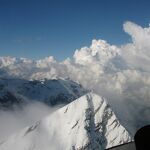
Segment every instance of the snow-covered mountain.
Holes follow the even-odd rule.
[[[22,79],[8,79],[0,78],[0,107],[2,108],[6,108],[11,107],[15,105],[19,105],[23,103],[25,103],[29,101],[38,101],[46,103],[49,105],[64,104],[66,104],[78,98],[86,93],[87,91],[83,89],[81,85],[74,82],[68,79],[57,79],[47,80],[37,81],[39,80],[30,81]]]
[[[103,150],[107,148],[131,141],[131,137],[125,128],[121,125],[119,121],[110,107],[107,103],[105,99],[91,92],[83,96],[60,109],[55,112],[42,120],[29,127],[25,128],[16,134],[13,135],[6,140],[0,143],[0,150],[51,150],[93,150]]]

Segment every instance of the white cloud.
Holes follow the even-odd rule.
[[[138,126],[144,125],[144,123],[150,123],[150,119],[148,114],[150,113],[150,47],[150,27],[144,28],[131,22],[126,22],[123,26],[125,31],[131,36],[132,42],[119,47],[114,45],[109,44],[107,41],[101,40],[93,40],[90,47],[84,47],[75,51],[73,59],[67,59],[62,62],[57,62],[53,57],[49,57],[43,60],[33,61],[28,61],[14,60],[14,58],[9,59],[3,58],[0,59],[1,68],[4,69],[4,74],[6,75],[21,77],[29,79],[35,78],[34,79],[48,78],[49,79],[59,77],[69,77],[74,80],[81,83],[85,87],[92,90],[101,95],[106,97],[117,113],[124,122],[125,125],[129,125],[134,129]]]
[[[122,48],[123,55],[122,56],[126,61],[131,68],[138,69],[148,72],[150,72],[150,66],[149,68],[150,60],[150,27],[144,28],[135,24],[131,22],[126,22],[124,25],[124,30],[130,35],[131,35],[133,43],[127,44],[123,47]]]
[[[33,102],[35,103],[30,103],[21,109],[17,109],[14,111],[0,111],[0,141],[4,140],[6,138],[12,134],[15,133],[23,128],[32,124],[33,124],[41,119],[47,115],[48,115],[58,109],[61,106],[51,108],[47,106],[46,105],[39,102]]]

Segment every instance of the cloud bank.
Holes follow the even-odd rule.
[[[150,26],[144,28],[132,22],[124,22],[123,27],[124,31],[131,36],[131,42],[124,45],[118,46],[109,44],[106,40],[93,40],[90,47],[84,47],[75,51],[72,59],[68,58],[61,62],[56,61],[52,56],[46,58],[41,60],[35,61],[23,58],[1,57],[0,60],[1,76],[16,77],[20,77],[25,78],[30,80],[35,79],[42,79],[47,78],[49,79],[58,77],[69,78],[82,84],[86,88],[92,90],[97,93],[107,98],[109,102],[112,106],[115,111],[122,121],[124,125],[128,127],[132,133],[140,127],[146,124],[150,123],[150,68]]]
[[[38,102],[33,102],[28,104],[21,109],[17,108],[13,111],[12,110],[8,111],[0,110],[0,141],[1,141],[8,137],[12,134],[15,133],[25,127],[35,123],[36,122],[40,120],[44,117],[52,113],[60,107],[62,106],[59,106],[51,108],[42,103]]]

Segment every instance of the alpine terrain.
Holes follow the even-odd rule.
[[[86,93],[87,91],[83,89],[83,87],[79,84],[70,80],[70,79],[57,79],[45,80],[47,79],[41,80],[29,80],[13,78],[14,79],[6,78],[0,78],[0,109],[9,109],[14,107],[15,106],[21,106],[29,102],[40,101],[52,106],[58,104],[66,104],[78,98]]]
[[[48,116],[42,120],[29,127],[24,128],[24,129],[5,140],[0,143],[0,150],[51,150],[93,150],[101,150],[125,143],[130,142],[132,139],[130,135],[126,129],[122,126],[112,110],[104,98],[97,95],[91,92],[81,97],[67,105],[61,108],[52,114]]]

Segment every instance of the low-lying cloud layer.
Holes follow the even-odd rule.
[[[144,28],[134,23],[130,22],[125,22],[123,26],[125,32],[129,34],[132,38],[132,42],[121,46],[110,45],[107,41],[101,40],[93,40],[90,47],[84,47],[80,49],[75,51],[73,59],[68,58],[62,62],[58,62],[52,57],[48,57],[42,60],[34,61],[23,58],[19,59],[7,57],[8,58],[0,58],[1,75],[10,76],[20,77],[28,79],[40,79],[47,78],[49,79],[57,77],[68,77],[75,81],[79,82],[86,88],[90,89],[99,94],[107,98],[109,102],[113,107],[117,114],[122,120],[125,126],[129,126],[130,131],[134,133],[136,129],[150,122],[150,67],[150,27]]]
[[[4,140],[6,138],[10,135],[18,131],[27,126],[29,126],[40,120],[47,115],[51,114],[52,113],[60,107],[61,106],[51,108],[42,103],[38,102],[33,102],[35,103],[30,103],[23,107],[23,109],[17,108],[13,111],[5,111],[0,110],[0,141]]]

